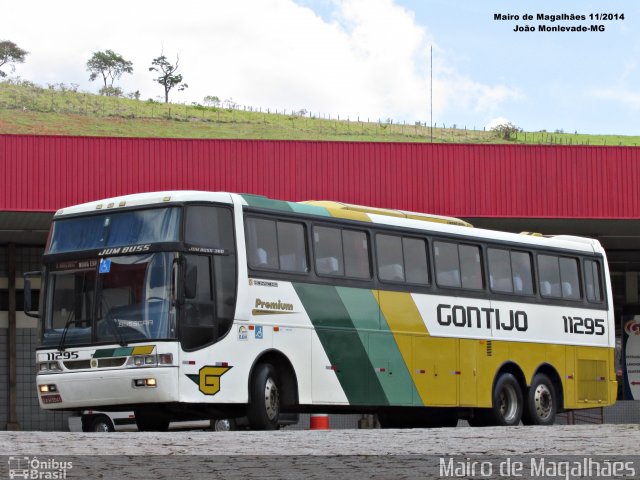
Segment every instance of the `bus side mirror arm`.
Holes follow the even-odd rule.
[[[37,310],[35,311],[32,310],[31,293],[31,279],[35,277],[41,278],[41,271],[35,271],[33,272],[28,272],[24,273],[24,305],[23,310],[26,315],[33,318],[40,318],[40,314]]]

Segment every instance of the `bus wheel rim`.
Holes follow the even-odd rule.
[[[518,408],[518,404],[517,395],[515,389],[512,385],[505,385],[500,394],[500,412],[504,420],[508,423],[512,422],[516,417]]]
[[[534,401],[536,413],[540,419],[547,419],[551,414],[552,409],[553,401],[550,389],[545,384],[541,384],[536,387],[534,394]]]
[[[275,420],[277,418],[279,411],[279,395],[277,386],[274,380],[270,376],[265,383],[265,404],[267,417],[271,420]]]

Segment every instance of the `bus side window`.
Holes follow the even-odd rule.
[[[315,226],[313,230],[316,269],[319,274],[344,276],[344,267],[341,230],[334,228]]]
[[[511,251],[511,268],[513,277],[514,293],[528,295],[533,295],[533,276],[532,269],[531,254],[526,252]]]
[[[459,250],[461,273],[461,283],[463,288],[472,289],[482,289],[483,287],[482,271],[480,253],[480,248],[476,246],[466,245],[458,245]]]
[[[388,235],[378,234],[376,237],[377,257],[379,278],[384,281],[403,282],[405,279],[403,264],[403,257],[401,237]]]
[[[429,276],[427,254],[427,248],[426,241],[422,239],[403,237],[403,250],[406,279],[408,283],[427,285],[429,284]]]
[[[260,268],[279,269],[279,264],[276,230],[276,222],[272,220],[251,217],[247,219],[247,247],[248,261],[250,266],[256,268]]]
[[[564,299],[577,300],[581,298],[580,285],[578,269],[578,260],[574,258],[569,258],[561,257],[559,260],[560,272],[562,284],[562,295]]]
[[[585,266],[584,270],[587,300],[590,302],[600,302],[603,300],[601,284],[600,266],[598,262],[590,260],[585,260],[584,265]]]
[[[308,272],[305,235],[303,224],[291,222],[277,221],[278,247],[280,270],[287,272],[293,272],[304,273]]]
[[[488,260],[488,265],[490,277],[490,288],[494,291],[498,292],[513,293],[514,289],[511,268],[510,254],[508,250],[491,248],[488,248],[487,252]]]
[[[460,269],[457,244],[450,243],[446,242],[434,241],[434,253],[436,273],[436,281],[439,286],[450,287],[460,287]]]

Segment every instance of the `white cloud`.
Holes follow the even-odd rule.
[[[614,101],[630,107],[634,109],[640,109],[640,90],[631,91],[625,88],[605,88],[607,89],[596,90],[592,92],[593,96],[606,100]]]
[[[503,117],[498,117],[491,119],[485,126],[485,130],[490,130],[500,125],[503,125],[508,123],[512,123],[511,121]]]
[[[120,85],[126,92],[140,90],[143,98],[160,97],[162,90],[148,70],[151,60],[163,50],[171,61],[180,55],[181,71],[190,88],[182,92],[171,92],[171,100],[201,103],[206,95],[216,95],[223,99],[231,97],[240,104],[282,109],[302,109],[350,117],[391,118],[410,121],[427,119],[429,110],[429,43],[438,51],[439,47],[424,27],[417,24],[412,13],[389,0],[333,0],[333,19],[327,20],[291,0],[184,0],[180,4],[167,0],[113,0],[107,4],[74,0],[54,3],[37,0],[23,0],[6,5],[6,17],[13,20],[3,25],[3,35],[31,53],[17,71],[22,77],[42,84],[59,82],[80,84],[82,90],[98,91],[99,83],[90,83],[84,66],[93,51],[111,49],[134,62],[134,74],[122,78]],[[453,108],[493,115],[503,102],[523,97],[517,90],[503,85],[484,85],[440,62],[434,74],[434,118],[440,118]]]

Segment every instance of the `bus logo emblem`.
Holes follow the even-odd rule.
[[[198,385],[201,392],[206,395],[215,395],[220,391],[221,383],[221,376],[233,367],[227,366],[224,367],[220,366],[204,366],[199,371],[199,375],[187,374],[188,377]]]

